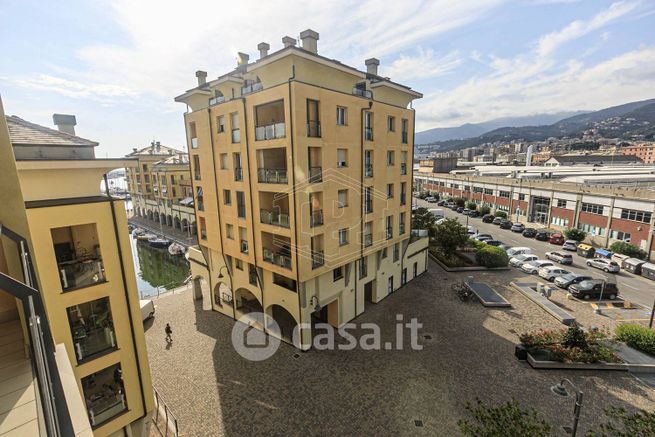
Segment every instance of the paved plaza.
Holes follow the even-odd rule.
[[[262,362],[250,362],[238,355],[231,346],[230,335],[234,321],[217,313],[202,310],[202,302],[193,302],[190,290],[158,298],[155,321],[148,322],[146,334],[154,385],[179,420],[181,436],[302,435],[376,436],[395,435],[459,435],[456,421],[463,416],[464,404],[478,397],[491,403],[501,403],[514,397],[524,405],[535,407],[552,425],[570,424],[574,400],[553,396],[549,387],[567,376],[586,393],[580,426],[582,432],[604,420],[603,409],[610,405],[655,410],[655,390],[644,385],[626,372],[538,371],[515,359],[513,353],[520,333],[541,328],[558,328],[563,326],[508,285],[513,272],[475,273],[475,279],[489,282],[508,299],[514,309],[487,309],[476,303],[461,303],[450,289],[451,282],[467,279],[467,274],[446,273],[431,261],[429,271],[378,304],[367,304],[366,311],[355,323],[375,322],[381,327],[382,341],[395,341],[396,314],[402,314],[406,321],[415,316],[423,325],[419,335],[423,350],[363,351],[300,351],[284,343],[272,358]],[[588,304],[574,301],[562,302],[570,310],[585,316],[579,319],[586,326],[613,326],[614,320],[593,315]],[[163,330],[168,321],[173,329],[173,345],[167,346]],[[565,435],[558,428],[555,435]]]

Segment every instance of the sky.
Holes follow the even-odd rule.
[[[655,0],[605,0],[307,0],[300,2],[289,0],[242,0],[238,2],[198,0],[61,0],[55,3],[32,0],[0,0],[0,47],[4,56],[0,66],[0,92],[6,113],[50,127],[53,113],[75,114],[77,118],[76,134],[99,142],[97,157],[119,157],[154,140],[180,149],[184,146],[183,104],[173,102],[173,98],[196,85],[195,70],[206,70],[210,80],[234,68],[239,50],[257,58],[257,43],[264,41],[271,44],[271,52],[280,49],[282,36],[296,37],[307,27],[319,32],[318,53],[364,70],[366,57],[380,58],[380,74],[423,93],[423,99],[415,101],[417,131],[491,120],[496,118],[595,109],[655,97]]]

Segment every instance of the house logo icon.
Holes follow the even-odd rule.
[[[263,313],[253,312],[239,318],[233,327],[231,337],[233,346],[236,352],[243,357],[251,361],[262,361],[271,357],[277,350],[280,344],[280,339],[276,336],[269,335],[261,330],[265,322],[267,330],[279,333],[279,327],[275,321]]]

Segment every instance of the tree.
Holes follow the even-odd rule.
[[[479,265],[490,268],[501,267],[506,267],[509,262],[509,258],[506,252],[502,249],[498,247],[487,245],[485,244],[484,246],[479,248],[476,252],[476,260]]]
[[[458,425],[463,435],[478,437],[522,437],[526,436],[537,437],[546,437],[551,435],[551,426],[540,417],[538,412],[533,408],[525,409],[520,407],[519,403],[514,399],[496,407],[485,406],[480,399],[476,399],[476,404],[467,403],[465,409],[471,415],[472,419],[458,419]]]
[[[453,202],[459,207],[464,207],[465,205],[465,200],[462,198],[460,197],[456,197],[458,198],[453,199]]]
[[[477,204],[473,202],[467,202],[466,204],[466,208],[473,211],[477,209]]]
[[[580,229],[574,228],[567,228],[564,232],[565,237],[570,240],[574,240],[579,242],[583,241],[586,237],[587,236],[587,232]]]
[[[451,256],[457,248],[462,246],[468,241],[468,235],[465,227],[460,224],[458,220],[454,219],[446,219],[440,224],[434,226],[434,236],[433,241],[443,254],[447,256]]]
[[[427,208],[423,207],[419,207],[413,212],[412,219],[412,229],[426,229],[429,231],[431,231],[435,224],[436,218]]]
[[[483,206],[481,206],[479,210],[480,215],[483,216],[489,214],[490,212],[491,211],[489,206],[485,205]]]
[[[606,437],[610,436],[617,437],[642,437],[655,435],[655,412],[641,411],[632,414],[628,414],[624,408],[610,407],[605,410],[605,414],[610,418],[609,422],[600,425],[599,431],[588,430],[587,437]]]
[[[500,217],[504,219],[507,219],[507,213],[503,211],[495,211],[494,216],[496,217]]]
[[[620,254],[626,255],[630,257],[642,259],[646,259],[646,252],[631,244],[623,241],[617,241],[610,246],[610,250],[615,253]]]

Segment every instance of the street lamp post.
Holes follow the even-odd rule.
[[[560,383],[551,387],[551,391],[555,394],[564,397],[570,396],[569,392],[568,392],[564,386],[564,383],[568,383],[572,387],[575,392],[574,421],[572,427],[564,426],[562,427],[567,433],[572,435],[572,437],[576,437],[578,424],[583,400],[583,392],[578,389],[569,379],[563,378]]]
[[[593,311],[597,314],[601,314],[602,312],[600,306],[603,296],[605,288],[605,285],[607,281],[607,279],[605,276],[603,279],[600,296],[599,297],[598,304],[595,310]]]

